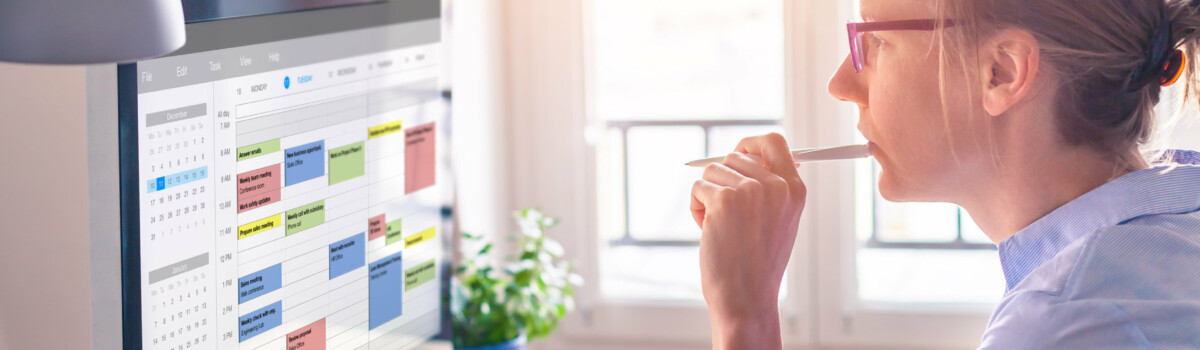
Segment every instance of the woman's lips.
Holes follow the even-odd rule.
[[[878,146],[873,142],[868,142],[867,146],[868,148],[869,153],[873,156],[877,156],[878,155],[880,150]]]

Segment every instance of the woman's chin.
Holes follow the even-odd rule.
[[[894,202],[905,202],[917,200],[913,194],[910,188],[894,181],[886,172],[881,172],[878,184],[879,195],[886,200]]]
[[[878,184],[878,190],[881,197],[886,200],[894,202],[898,202],[903,201],[899,195],[900,193],[894,185],[890,183],[886,182],[881,178]]]
[[[895,181],[895,179],[886,175],[886,172],[882,172],[879,178],[878,189],[881,197],[892,202],[954,202],[951,198],[947,197],[947,192],[942,188],[938,186],[944,186],[935,182],[924,182],[916,183]]]

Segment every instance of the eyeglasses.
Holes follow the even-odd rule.
[[[931,19],[918,19],[916,20],[884,21],[885,22],[852,22],[847,24],[852,61],[856,72],[861,72],[862,69],[866,62],[865,51],[863,45],[863,33],[869,32],[882,31],[912,30],[929,31],[936,30],[938,26],[937,20]],[[953,26],[953,22],[948,19],[944,21],[943,27],[949,27]]]

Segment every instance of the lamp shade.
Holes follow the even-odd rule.
[[[1,0],[0,5],[0,61],[59,64],[83,64],[125,62],[163,55],[180,48],[185,42],[184,17],[180,0]]]

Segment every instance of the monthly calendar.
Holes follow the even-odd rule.
[[[213,219],[211,186],[207,181],[211,164],[211,122],[200,117],[208,112],[197,108],[190,108],[147,120],[144,129],[144,144],[140,147],[144,153],[139,157],[143,168],[148,166],[150,174],[164,174],[146,180],[142,199],[143,236],[147,241],[141,244],[150,247],[196,244],[211,236]],[[175,350],[211,347],[210,330],[211,316],[212,274],[208,253],[195,256],[184,256],[170,264],[148,272],[148,300],[143,301],[155,317],[149,320],[150,327],[142,330],[156,348]]]
[[[151,343],[156,348],[176,350],[211,347],[210,334],[205,331],[212,321],[209,300],[211,293],[209,273],[202,269],[208,263],[206,254],[188,259],[150,273],[151,280],[150,299],[146,304],[156,317],[150,320],[152,324],[150,337]]]

